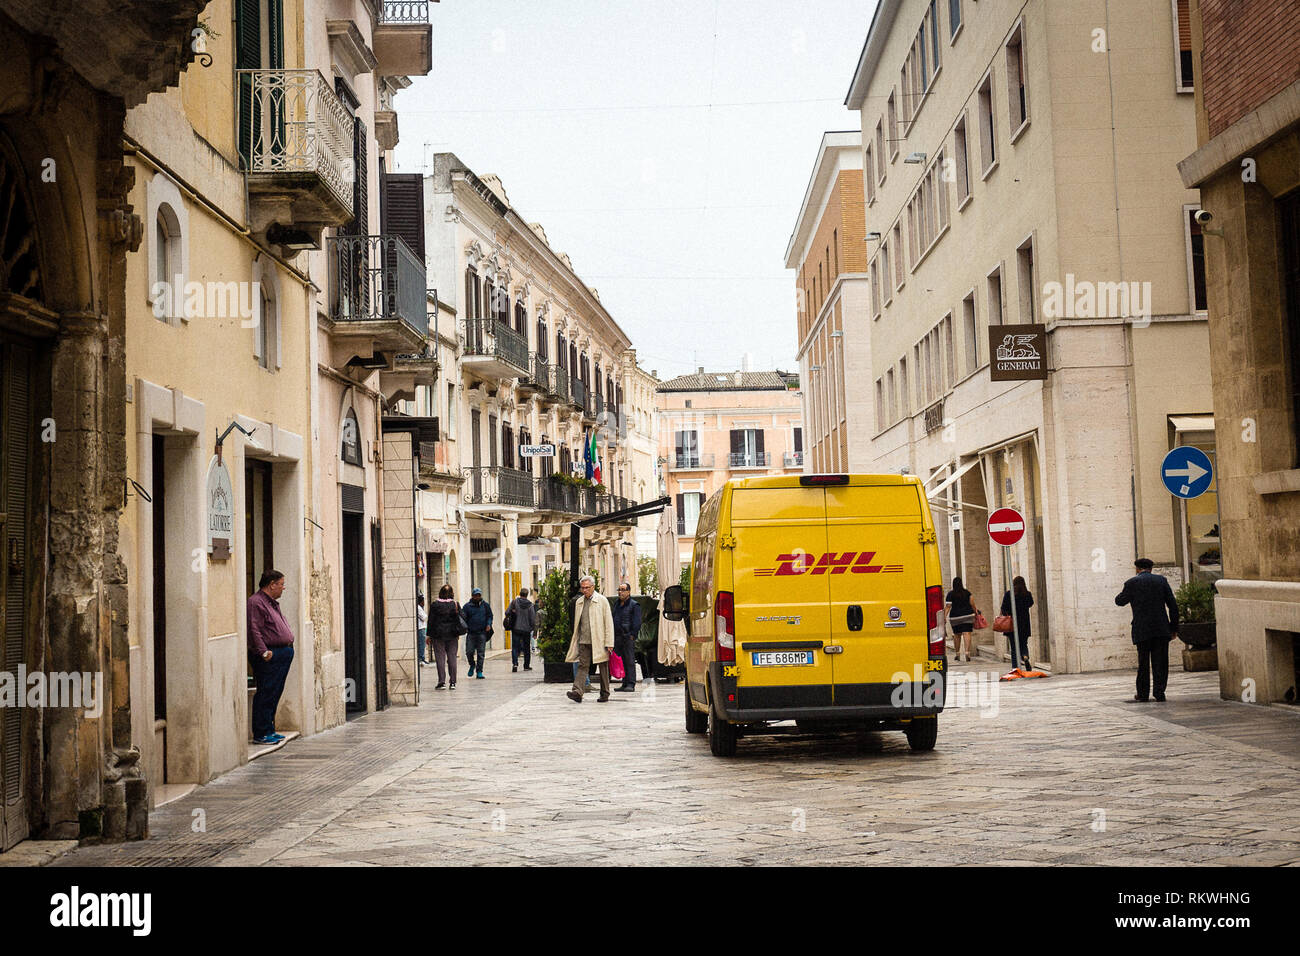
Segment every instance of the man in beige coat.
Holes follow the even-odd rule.
[[[576,602],[574,610],[574,629],[565,661],[577,663],[573,689],[566,694],[573,701],[581,703],[591,663],[598,664],[601,691],[597,702],[607,702],[610,697],[610,675],[609,654],[614,645],[615,639],[612,611],[606,598],[595,592],[595,581],[589,574],[581,578],[579,584],[581,595]]]

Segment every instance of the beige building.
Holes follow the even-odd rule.
[[[461,601],[477,585],[499,616],[521,586],[534,590],[552,567],[567,566],[570,522],[628,507],[637,488],[632,442],[641,427],[627,409],[636,358],[629,339],[577,272],[568,256],[551,248],[541,224],[528,222],[511,203],[499,178],[477,175],[451,153],[435,155],[433,174],[425,178],[425,225],[431,281],[448,307],[447,331],[454,324],[459,356],[422,408],[439,419],[449,461],[457,461],[463,483],[454,506],[448,496],[444,516],[449,529],[443,569]],[[600,572],[602,588],[636,570],[633,524],[622,521],[585,530],[583,564]],[[586,480],[584,454],[594,437],[601,470],[600,483]],[[551,446],[555,454],[544,457],[522,455],[525,447]]]
[[[698,513],[709,496],[731,478],[799,473],[804,470],[803,421],[797,377],[776,371],[707,372],[701,366],[696,373],[665,380],[657,387],[659,446],[663,493],[672,499],[679,540],[679,557],[684,566],[690,562]]]
[[[1203,208],[1213,217],[1204,231],[1221,511],[1223,571],[1215,601],[1221,697],[1259,703],[1297,703],[1300,686],[1300,139],[1300,32],[1293,4],[1280,0],[1226,3],[1221,0],[1192,0],[1188,67],[1196,77],[1197,141],[1178,167],[1187,186],[1200,189]]]
[[[1217,526],[1212,494],[1185,510],[1162,486],[1160,461],[1177,444],[1203,443],[1213,453],[1209,357],[1197,193],[1180,182],[1173,167],[1194,145],[1193,90],[1181,66],[1179,5],[1166,0],[1048,2],[1044,0],[881,0],[846,100],[861,119],[869,303],[844,329],[843,350],[868,362],[875,414],[869,441],[848,443],[850,470],[914,473],[924,478],[947,529],[940,536],[945,576],[961,575],[983,609],[993,607],[1006,585],[1001,556],[984,531],[988,509],[1013,505],[1025,514],[1029,532],[1012,551],[1013,573],[1024,575],[1036,597],[1030,656],[1065,672],[1133,666],[1127,614],[1112,604],[1136,553],[1151,557],[1176,585],[1191,574],[1214,576]],[[1005,344],[998,325],[1033,323],[1047,332],[1045,381],[991,382],[990,348]]]
[[[850,461],[862,461],[874,431],[865,226],[861,134],[856,132],[830,132],[824,136],[786,256],[786,267],[796,270],[799,359],[803,398],[807,470],[817,473],[850,471]]]

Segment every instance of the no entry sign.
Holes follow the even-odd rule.
[[[1004,546],[1011,546],[1020,541],[1025,531],[1025,524],[1023,516],[1016,509],[1006,508],[999,508],[990,515],[987,526],[990,537],[995,543]]]

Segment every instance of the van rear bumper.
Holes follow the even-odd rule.
[[[712,700],[721,713],[731,722],[771,721],[801,719],[870,719],[889,720],[919,716],[934,716],[943,711],[944,699],[941,690],[936,701],[933,689],[920,682],[870,684],[749,687],[738,687],[736,678],[724,676],[723,665],[714,661],[709,668]]]

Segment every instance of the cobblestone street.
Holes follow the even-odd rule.
[[[564,697],[565,686],[541,684],[539,672],[512,674],[500,659],[488,664],[489,680],[465,682],[455,693],[430,692],[420,708],[394,709],[287,746],[155,812],[149,841],[75,849],[55,866],[98,865],[724,863],[1221,864],[1293,865],[1300,862],[1300,797],[1293,785],[1300,767],[1300,713],[1219,701],[1216,674],[1174,674],[1167,705],[1125,703],[1132,689],[1129,674],[1058,677],[1000,685],[995,717],[971,705],[944,712],[936,751],[912,754],[901,734],[745,738],[732,761],[711,757],[706,739],[683,732],[681,684],[641,685],[638,693],[575,705]],[[199,809],[207,832],[191,831]],[[974,675],[979,663],[957,670]]]

